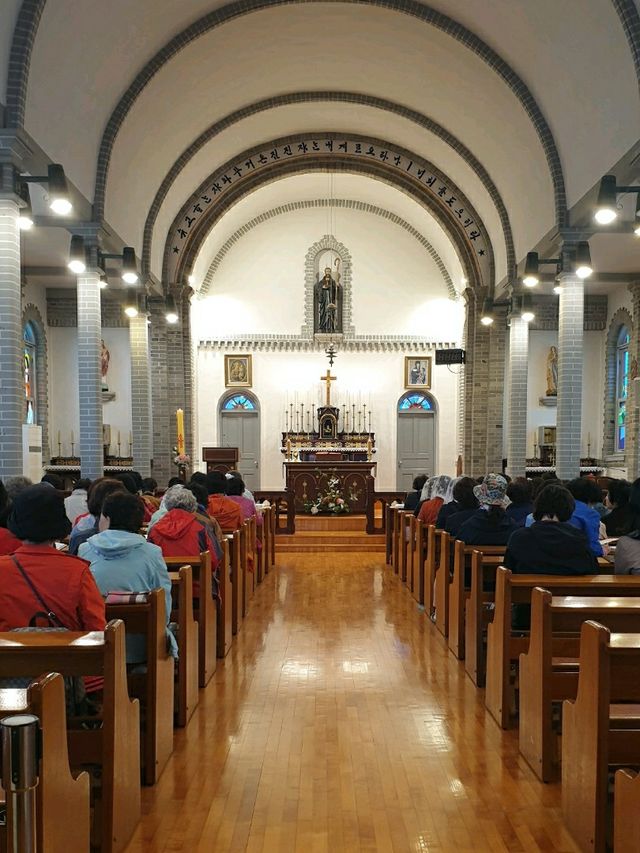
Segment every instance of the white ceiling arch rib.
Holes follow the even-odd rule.
[[[410,234],[425,250],[436,263],[452,299],[457,298],[458,294],[451,275],[439,254],[428,239],[408,222],[396,214],[384,208],[351,199],[312,199],[286,204],[264,211],[252,219],[244,223],[227,238],[210,263],[208,269],[198,293],[200,297],[206,296],[210,290],[215,274],[228,252],[252,230],[268,220],[299,210],[332,207],[358,211],[380,217],[392,222]]]
[[[173,163],[156,194],[145,221],[142,255],[143,270],[148,273],[151,267],[151,249],[157,215],[170,188],[178,176],[198,151],[221,132],[250,115],[269,110],[283,104],[334,101],[358,105],[367,105],[394,114],[399,115],[432,132],[458,153],[477,174],[496,208],[502,226],[507,262],[507,276],[514,276],[516,261],[513,235],[508,212],[503,199],[489,173],[467,146],[437,122],[425,115],[384,99],[352,92],[296,92],[278,96],[248,105],[216,122],[206,129]]]
[[[366,139],[352,135],[348,138],[332,134],[315,134],[320,143],[314,153],[307,134],[273,140],[264,146],[246,150],[207,178],[185,201],[168,232],[165,245],[162,279],[166,286],[183,283],[192,270],[201,248],[215,225],[238,202],[264,185],[289,175],[312,172],[365,174],[400,190],[418,201],[438,222],[456,248],[470,285],[475,288],[493,290],[495,270],[493,247],[484,224],[473,206],[455,184],[423,158],[379,140]],[[276,157],[256,172],[253,162],[263,157],[264,150],[278,152],[287,147],[298,151],[300,146],[305,146],[305,152],[292,159]],[[376,154],[364,159],[353,153],[343,153],[333,150],[341,148],[340,142],[351,152],[361,143],[363,156],[368,145]],[[224,184],[224,178],[232,174],[239,163],[248,164],[243,174],[238,174]],[[392,162],[392,157],[380,159],[379,153],[400,152],[401,163]],[[335,145],[330,155],[324,149],[335,136]],[[457,200],[457,204],[448,205],[450,199]],[[431,185],[430,174],[437,182]],[[472,236],[471,229],[479,236]]]

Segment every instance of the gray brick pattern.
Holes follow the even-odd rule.
[[[606,341],[606,353],[605,374],[603,440],[602,454],[605,459],[616,453],[615,447],[616,387],[617,350],[618,337],[622,327],[626,326],[631,337],[630,348],[631,357],[633,355],[634,337],[633,333],[634,323],[631,314],[623,308],[617,311],[613,316],[610,323]],[[628,432],[630,432],[630,425],[629,421],[634,411],[633,403],[634,383],[632,383],[627,415]],[[636,322],[640,321],[639,316]]]
[[[173,445],[171,441],[170,430],[168,376],[167,349],[167,332],[169,327],[166,322],[164,300],[151,297],[149,304],[151,321],[150,348],[152,399],[152,406],[153,476],[164,486],[172,474],[171,449]]]
[[[508,474],[513,478],[524,476],[526,467],[527,402],[529,338],[529,326],[518,316],[512,316],[510,322],[509,347],[509,402],[508,409],[509,421],[507,439]]]
[[[226,129],[250,116],[288,104],[327,102],[369,106],[399,116],[428,130],[452,148],[474,171],[492,199],[500,219],[505,242],[508,275],[515,275],[516,262],[513,236],[508,213],[502,197],[485,167],[461,141],[439,124],[427,116],[391,101],[358,93],[321,91],[292,93],[278,96],[260,101],[236,111],[210,126],[190,145],[174,163],[159,188],[146,218],[143,241],[142,266],[145,273],[150,271],[151,248],[155,223],[161,207],[171,187],[179,175],[201,148]]]
[[[464,448],[463,459],[465,475],[478,476],[486,474],[488,440],[487,430],[489,407],[489,368],[491,344],[491,334],[488,328],[479,323],[479,311],[481,307],[482,295],[468,288],[464,295],[467,302],[465,333],[466,363],[464,374]]]
[[[584,282],[572,273],[563,273],[559,277],[562,287],[559,302],[557,428],[556,468],[558,478],[568,480],[579,475],[581,451],[581,427],[584,336],[583,332],[584,316]]]
[[[506,352],[507,334],[506,311],[498,315],[489,330],[488,389],[486,439],[486,463],[485,467],[487,472],[500,472],[502,468],[502,461],[504,454],[503,436],[504,432],[504,423],[505,364]]]
[[[640,428],[639,419],[640,413],[637,407],[640,403],[640,394],[639,381],[631,381],[627,406],[626,433],[626,451],[625,455],[628,478],[632,480],[640,476]],[[629,350],[631,365],[634,359],[637,366],[640,357],[640,281],[629,284],[629,289],[632,299],[632,323],[629,328],[630,334],[630,343]],[[615,430],[615,409],[613,418]],[[615,385],[612,400],[615,395]]]
[[[140,312],[137,317],[129,319],[130,360],[131,364],[131,410],[133,451],[133,467],[144,477],[151,476],[151,457],[152,453],[151,432],[150,366],[149,347],[149,333],[146,313]]]
[[[31,323],[35,333],[36,343],[36,383],[37,423],[42,427],[42,441],[43,463],[48,463],[50,454],[49,437],[48,361],[48,348],[44,321],[37,307],[29,303],[24,308],[22,318],[23,329],[27,322]]]
[[[535,318],[530,324],[530,331],[556,331],[559,327],[559,298],[554,295],[535,293],[533,297],[533,306],[535,313]],[[608,312],[608,297],[604,295],[585,295],[584,306],[584,331],[602,331],[606,329]]]
[[[194,439],[194,421],[195,417],[194,406],[194,387],[195,375],[194,354],[191,331],[190,306],[191,291],[187,289],[183,293],[181,317],[182,329],[183,369],[184,408],[185,418],[185,451],[193,461],[195,456]]]
[[[637,78],[640,82],[640,14],[634,0],[612,0],[613,5],[619,17],[628,42],[633,59]]]
[[[20,272],[20,235],[18,223],[18,205],[14,198],[0,197],[0,478],[21,475],[23,470],[22,449],[22,429],[25,408],[22,372],[22,322]]]
[[[473,32],[448,16],[414,0],[357,0],[363,5],[372,5],[410,15],[423,23],[437,28],[468,48],[497,74],[519,100],[532,123],[545,153],[554,187],[557,225],[562,228],[567,222],[566,194],[561,161],[551,129],[532,93],[520,76],[500,55]],[[292,0],[240,0],[203,16],[174,37],[146,63],[125,92],[109,118],[102,137],[96,172],[96,187],[94,197],[96,219],[103,218],[105,192],[110,159],[118,132],[137,98],[159,70],[192,41],[212,29],[240,16],[264,9],[281,2],[292,2]]]
[[[6,110],[5,125],[9,128],[23,128],[24,122],[31,55],[42,13],[47,0],[23,0],[14,30],[9,60],[7,85]]]
[[[78,357],[79,409],[80,431],[80,455],[83,476],[93,479],[103,476],[103,454],[102,433],[103,417],[101,383],[101,307],[99,279],[99,271],[89,269],[77,278]]]
[[[77,293],[75,289],[65,288],[51,288],[46,290],[47,306],[47,325],[51,327],[77,327]],[[101,290],[101,316],[103,328],[128,328],[128,319],[124,313],[122,303],[116,297]]]
[[[317,208],[341,208],[370,213],[387,219],[405,230],[421,244],[434,261],[443,277],[451,298],[457,298],[455,287],[447,268],[437,252],[428,240],[408,222],[395,214],[383,208],[356,200],[342,199],[316,199],[288,203],[264,212],[245,223],[232,234],[224,243],[216,254],[208,270],[198,294],[199,299],[207,295],[217,271],[224,258],[235,244],[259,225],[274,218],[297,210]]]

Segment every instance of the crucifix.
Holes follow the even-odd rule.
[[[329,367],[325,376],[319,378],[326,383],[326,405],[331,406],[330,395],[331,382],[337,380],[337,377],[331,375],[331,371]]]

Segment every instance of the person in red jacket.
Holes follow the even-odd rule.
[[[0,632],[35,625],[41,627],[54,627],[44,618],[35,615],[44,611],[53,611],[62,627],[77,631],[103,631],[106,623],[104,602],[86,561],[59,551],[54,547],[55,541],[65,538],[72,528],[66,514],[62,496],[45,483],[27,488],[15,497],[8,520],[9,530],[22,542],[13,555],[0,557]]]
[[[237,529],[241,528],[244,520],[241,508],[226,496],[226,480],[225,475],[218,471],[211,471],[206,476],[206,482],[209,498],[207,510],[209,515],[215,518],[224,532],[232,532]]]
[[[10,532],[6,527],[11,504],[5,487],[0,479],[0,556],[11,554],[21,545],[21,541]]]

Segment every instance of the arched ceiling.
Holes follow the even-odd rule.
[[[494,249],[497,280],[509,274],[505,220],[511,228],[516,260],[556,225],[565,201],[574,205],[640,138],[637,79],[634,60],[620,16],[625,0],[581,0],[576,4],[523,0],[435,0],[429,5],[406,0],[285,3],[254,0],[228,5],[215,0],[194,0],[182,5],[169,0],[82,0],[28,0],[41,14],[31,49],[24,106],[25,127],[49,158],[63,163],[71,180],[90,201],[98,185],[98,210],[114,230],[141,254],[152,210],[151,271],[159,276],[166,233],[180,207],[205,177],[236,154],[269,139],[316,130],[374,135],[420,153],[459,185],[482,218]],[[178,158],[210,127],[241,109],[248,112],[202,146],[172,180],[156,212],[153,201]],[[1,9],[0,84],[6,84],[7,53],[18,10],[18,0],[6,0]],[[250,107],[257,102],[301,92],[329,93],[326,102],[275,104],[252,115]],[[451,135],[447,140],[415,121],[414,114],[426,117]],[[363,103],[339,102],[342,91],[361,96]],[[363,102],[369,97],[389,101],[394,110]]]

